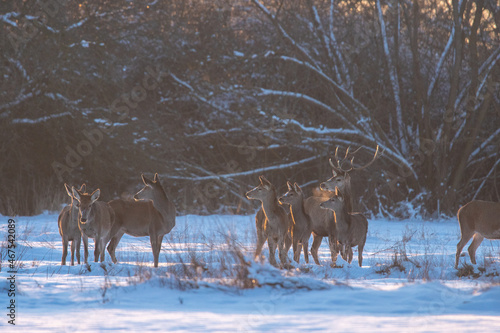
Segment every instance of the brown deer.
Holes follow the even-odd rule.
[[[334,213],[337,230],[337,237],[341,247],[342,256],[350,264],[353,258],[352,248],[358,245],[358,263],[361,268],[362,266],[362,254],[366,240],[368,227],[368,222],[365,216],[359,213],[353,213],[348,211],[346,201],[337,187],[336,195],[324,202],[320,203],[321,208],[330,210]]]
[[[353,212],[353,198],[351,188],[351,179],[350,172],[362,170],[374,163],[379,156],[379,146],[377,145],[374,155],[370,162],[360,167],[354,167],[353,163],[355,155],[361,148],[361,147],[351,153],[348,147],[343,158],[339,158],[339,146],[335,151],[334,160],[330,159],[329,162],[332,169],[333,177],[320,184],[320,188],[327,193],[327,198],[332,197],[337,187],[343,193],[344,201],[348,212]],[[322,209],[318,205],[326,199],[319,197],[311,197],[306,200],[306,211],[311,215],[313,222],[313,238],[315,234],[319,241],[313,241],[313,245],[311,249],[312,253],[316,252],[321,242],[319,235],[324,235],[322,228],[323,224],[328,226],[328,231],[332,236],[328,238],[333,238],[333,227],[329,225],[334,222],[334,217],[331,211]],[[333,265],[335,265],[334,255],[336,259],[335,245],[330,241],[329,243],[332,257]],[[343,166],[348,162],[350,166],[347,169]],[[346,261],[345,251],[342,258]]]
[[[320,265],[318,254],[318,250],[324,237],[328,237],[328,245],[329,245],[332,262],[332,267],[337,267],[336,262],[338,254],[337,239],[337,234],[334,215],[331,211],[320,208],[321,203],[330,197],[310,196],[304,202],[304,208],[305,212],[310,218],[313,238],[313,242],[310,250],[314,260],[317,265]]]
[[[278,247],[280,261],[283,266],[287,266],[288,259],[287,254],[291,241],[288,234],[289,230],[290,220],[284,208],[279,205],[275,187],[263,176],[259,176],[261,184],[246,193],[247,198],[261,201],[262,205],[261,210],[258,211],[256,217],[257,239],[257,246],[255,254],[255,259],[259,256],[262,250],[264,244],[267,240],[269,248],[269,261],[272,266],[277,266],[275,255],[276,247]]]
[[[105,258],[105,247],[110,238],[110,233],[111,227],[114,222],[115,215],[113,209],[106,202],[98,201],[100,194],[100,190],[98,189],[91,194],[85,193],[73,187],[72,192],[74,199],[76,199],[79,210],[78,226],[82,234],[85,248],[88,248],[88,237],[93,238],[95,246],[94,253],[94,262],[98,262],[100,256],[100,262],[103,262]],[[88,251],[85,254],[85,263],[87,263]]]
[[[123,235],[126,234],[137,237],[149,236],[154,260],[154,267],[158,267],[160,253],[163,237],[171,231],[175,225],[176,210],[175,206],[169,199],[163,187],[156,172],[153,181],[141,175],[145,187],[138,192],[134,196],[135,201],[130,201],[119,199],[108,202],[115,212],[115,222],[110,233],[112,238],[108,246],[108,251],[113,261],[117,262],[115,251],[118,244]]]
[[[321,182],[320,188],[325,191],[335,192],[336,187],[344,194],[345,204],[348,212],[353,212],[353,201],[351,187],[351,178],[349,173],[352,171],[357,171],[362,170],[373,164],[379,155],[379,146],[377,145],[374,156],[370,162],[361,167],[354,167],[353,163],[355,154],[361,149],[361,147],[351,153],[349,148],[346,149],[345,155],[342,160],[338,157],[339,147],[336,148],[335,153],[335,164],[330,158],[329,162],[332,168],[333,177],[322,183]],[[350,168],[344,170],[343,166],[348,159],[350,163]]]
[[[312,229],[312,223],[310,217],[305,213],[303,192],[297,183],[293,185],[289,182],[287,182],[288,192],[278,199],[281,204],[285,203],[290,205],[290,211],[293,223],[291,229],[291,234],[293,246],[294,259],[298,264],[300,260],[301,247],[303,250],[306,263],[309,263],[308,248],[308,244]]]
[[[60,235],[62,239],[63,249],[61,265],[66,265],[66,259],[68,252],[68,244],[71,240],[71,265],[74,266],[75,249],[76,251],[76,256],[78,264],[80,264],[80,251],[82,234],[78,226],[78,218],[79,210],[75,201],[74,200],[72,190],[67,184],[64,184],[67,193],[71,199],[71,203],[63,208],[58,218],[58,226]],[[81,192],[85,192],[86,187],[84,183],[80,189]],[[85,245],[84,251],[88,254],[88,249]]]
[[[468,242],[472,237],[473,239],[468,249],[469,254],[472,264],[476,265],[475,253],[484,238],[491,239],[500,239],[500,203],[485,201],[475,200],[466,204],[459,209],[457,215],[461,233],[461,238],[457,246],[455,269],[457,269],[462,249]]]

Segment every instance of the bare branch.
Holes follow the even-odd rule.
[[[406,140],[403,131],[405,127],[403,121],[399,82],[398,75],[393,63],[390,53],[388,43],[386,32],[386,28],[384,19],[381,7],[380,0],[375,1],[377,5],[380,27],[383,43],[384,51],[386,58],[390,79],[392,85],[393,91],[393,95],[396,106],[396,118],[401,149],[405,153],[407,150]]]

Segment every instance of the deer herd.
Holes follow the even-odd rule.
[[[354,167],[353,163],[354,155],[359,149],[353,152],[347,149],[343,158],[339,158],[337,146],[334,159],[328,160],[332,169],[333,177],[320,184],[322,196],[314,195],[306,198],[298,183],[287,182],[288,191],[279,197],[274,185],[263,176],[259,176],[260,184],[246,193],[246,198],[261,201],[261,207],[257,212],[255,218],[257,237],[255,259],[259,258],[266,240],[269,248],[269,263],[274,266],[285,268],[292,267],[288,258],[289,248],[293,247],[293,258],[298,264],[303,250],[305,263],[309,263],[309,240],[312,233],[313,239],[310,252],[316,265],[320,265],[318,250],[324,237],[327,237],[333,267],[337,267],[338,254],[351,265],[353,257],[353,248],[357,246],[358,258],[358,265],[362,267],[364,249],[368,228],[368,221],[364,215],[353,211],[353,198],[351,188],[351,172],[364,169],[371,165],[379,155],[378,145],[370,162],[361,167]],[[74,265],[75,251],[78,264],[80,264],[80,249],[82,237],[84,245],[84,262],[88,264],[88,237],[94,239],[94,262],[103,262],[105,258],[105,246],[114,264],[118,262],[115,251],[124,233],[136,237],[149,236],[153,255],[154,267],[158,267],[162,240],[175,226],[176,209],[160,182],[157,173],[152,180],[141,175],[144,187],[133,196],[134,200],[119,199],[108,202],[99,201],[100,189],[88,194],[84,183],[79,189],[64,184],[67,193],[72,202],[63,208],[58,217],[58,224],[63,246],[61,265],[65,265],[68,252],[68,245],[71,240],[71,265]],[[457,268],[463,247],[473,238],[468,250],[472,263],[476,264],[475,253],[484,238],[493,239],[500,239],[500,203],[474,200],[460,208],[457,215],[462,236],[457,246],[455,268]],[[276,261],[275,254],[277,248],[280,264]],[[348,169],[343,167],[349,163]]]

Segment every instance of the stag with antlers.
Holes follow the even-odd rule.
[[[353,212],[353,201],[352,197],[350,172],[362,170],[373,164],[379,155],[379,146],[377,145],[374,155],[370,162],[360,167],[355,167],[353,162],[354,162],[355,155],[361,148],[356,149],[354,152],[350,152],[350,147],[347,148],[344,156],[341,160],[339,157],[339,147],[337,146],[335,151],[334,160],[330,159],[329,162],[332,168],[333,177],[322,183],[321,182],[320,188],[325,191],[335,192],[336,187],[344,194],[346,208],[348,212]],[[348,168],[344,168],[346,163],[350,164]]]

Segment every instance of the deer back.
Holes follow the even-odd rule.
[[[320,203],[327,200],[327,197],[322,197],[312,196],[305,199],[304,204],[305,213],[309,215],[312,225],[312,231],[321,236],[327,236],[332,233],[336,234],[336,229],[334,217],[333,212],[327,209],[323,209],[320,207]]]
[[[480,200],[474,200],[461,207],[458,212],[458,218],[461,230],[468,229],[479,233],[483,236],[489,239],[500,239],[500,203]]]

